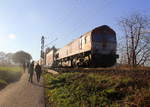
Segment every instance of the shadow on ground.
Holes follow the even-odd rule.
[[[33,82],[32,84],[39,87],[48,88],[49,89],[51,87],[45,86],[40,83]]]

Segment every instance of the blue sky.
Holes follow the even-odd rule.
[[[34,59],[38,59],[40,55],[40,40],[42,35],[46,36],[46,44],[58,37],[58,40],[52,43],[50,46],[55,45],[58,47],[62,47],[74,39],[96,27],[101,25],[106,24],[113,28],[117,33],[118,39],[122,35],[119,27],[118,26],[118,20],[122,17],[129,15],[135,12],[140,12],[150,16],[150,0],[0,0],[0,51],[9,52],[15,52],[19,50],[23,50],[28,52],[32,55]]]

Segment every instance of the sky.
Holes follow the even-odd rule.
[[[150,16],[150,0],[0,0],[0,51],[7,52],[5,53],[11,52],[15,52],[20,50],[24,50],[32,55],[33,59],[38,60],[40,57],[40,46],[41,48],[40,40],[42,35],[46,37],[45,44],[52,43],[48,46],[51,47],[54,45],[59,48],[64,46],[76,38],[85,33],[91,30],[96,27],[104,24],[109,26],[115,30],[117,34],[118,39],[122,34],[120,29],[118,25],[118,21],[123,17],[127,16],[133,13],[138,12],[143,13]],[[53,42],[52,41],[57,38],[57,40]]]

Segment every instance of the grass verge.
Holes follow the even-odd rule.
[[[22,74],[22,68],[20,67],[0,67],[0,89],[2,89],[8,85],[8,84],[16,81],[19,80]]]
[[[46,100],[49,106],[56,107],[107,107],[105,106],[113,107],[117,107],[124,106],[128,107],[133,106],[139,106],[148,107],[150,103],[150,82],[149,84],[150,78],[150,73],[148,72],[145,73],[141,72],[123,72],[119,73],[109,72],[103,72],[101,73],[64,73],[55,77],[50,74],[44,74],[44,82],[46,87],[45,90]]]

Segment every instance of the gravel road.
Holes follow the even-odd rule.
[[[32,84],[28,82],[28,76],[29,76],[27,72],[25,73],[24,73],[19,81],[15,83],[13,83],[9,85],[4,89],[0,91],[0,107],[43,107],[45,106],[44,101],[44,88],[42,86],[42,81],[39,83],[37,83],[35,75],[34,76],[33,82]]]

